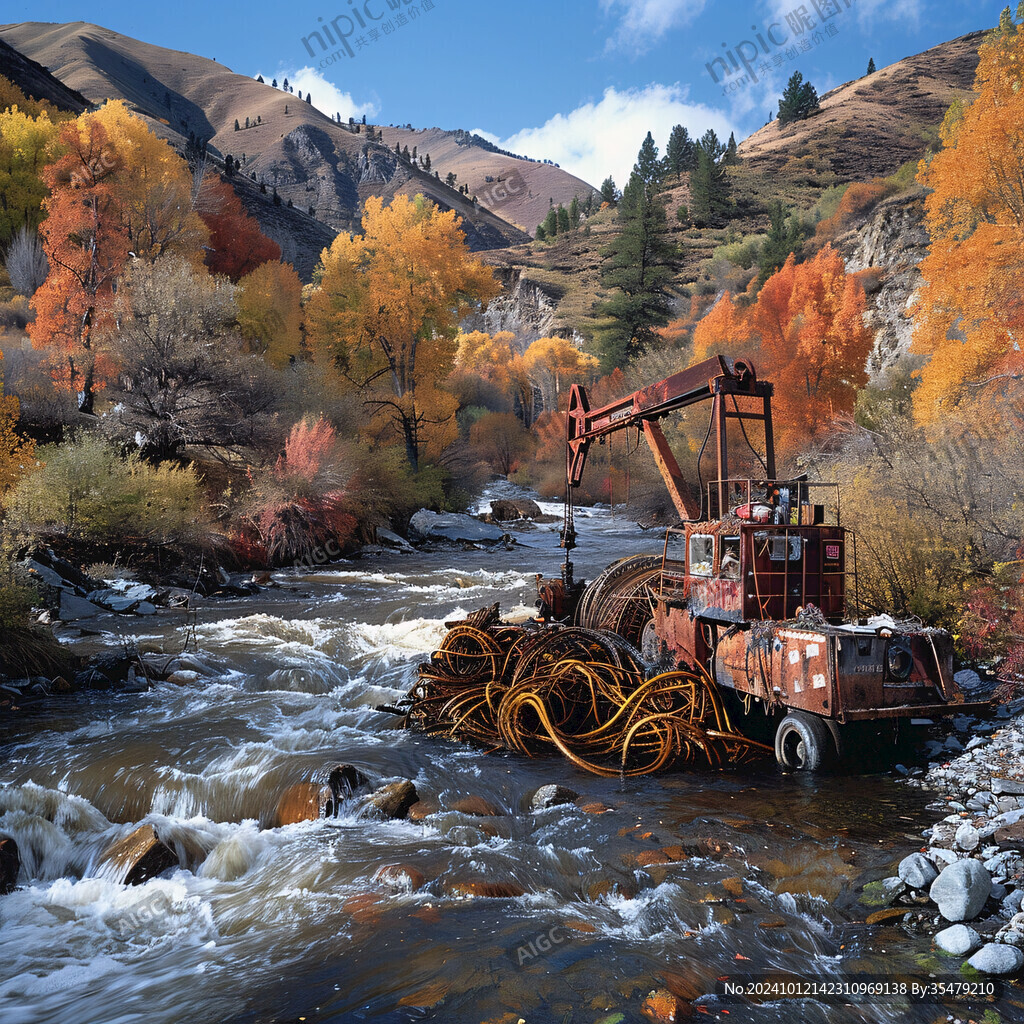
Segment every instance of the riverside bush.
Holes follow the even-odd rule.
[[[9,523],[14,529],[92,541],[138,540],[161,545],[202,543],[207,535],[207,516],[200,480],[192,468],[165,463],[157,467],[144,461],[136,452],[124,457],[109,442],[95,434],[84,433],[63,444],[44,446],[37,451],[43,466],[20,482],[12,491],[7,502]]]

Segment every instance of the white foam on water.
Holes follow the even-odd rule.
[[[464,618],[468,613],[460,607],[454,610],[443,618],[420,618],[406,619],[400,622],[374,623],[356,622],[346,626],[346,638],[350,647],[357,655],[378,660],[388,664],[428,654],[437,648],[447,632],[445,622]]]

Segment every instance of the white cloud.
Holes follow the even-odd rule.
[[[706,0],[600,0],[602,10],[620,19],[614,35],[607,39],[607,50],[625,50],[637,55],[647,52],[670,30],[687,24],[700,14],[706,5]]]
[[[880,23],[897,22],[905,22],[915,29],[919,26],[923,7],[922,0],[852,0],[848,9],[845,0],[839,0],[840,11],[830,20],[842,30],[844,21],[848,22],[851,14],[855,13],[857,21],[862,28],[869,28]],[[794,13],[801,5],[797,0],[770,0],[766,5],[771,16],[786,25],[786,15]],[[812,5],[804,5],[815,21],[819,20]]]
[[[651,84],[644,88],[620,91],[608,87],[600,101],[585,104],[566,114],[556,114],[541,126],[523,129],[505,140],[480,130],[476,130],[505,149],[531,157],[551,159],[567,170],[596,186],[610,173],[620,189],[627,181],[646,133],[651,131],[662,154],[674,124],[683,124],[693,136],[699,137],[708,128],[713,128],[724,141],[736,126],[724,112],[704,105],[687,102],[687,93],[678,85]]]
[[[349,117],[361,118],[364,113],[370,119],[379,112],[379,103],[375,100],[357,101],[350,93],[341,91],[318,70],[307,66],[297,69],[280,67],[275,75],[263,74],[264,79],[269,83],[275,76],[280,84],[286,77],[297,95],[300,90],[303,95],[303,103],[307,94],[312,94],[312,105],[332,118],[338,112],[346,122]]]

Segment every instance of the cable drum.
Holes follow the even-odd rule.
[[[638,648],[642,646],[644,629],[654,615],[649,589],[659,582],[662,560],[659,556],[639,555],[624,558],[611,564],[586,587],[580,599],[575,620],[577,625],[586,629],[608,631],[616,634]]]

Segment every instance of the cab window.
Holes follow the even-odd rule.
[[[689,545],[689,570],[691,575],[706,576],[711,576],[714,560],[714,537],[710,535],[703,535],[695,534],[690,536]]]

